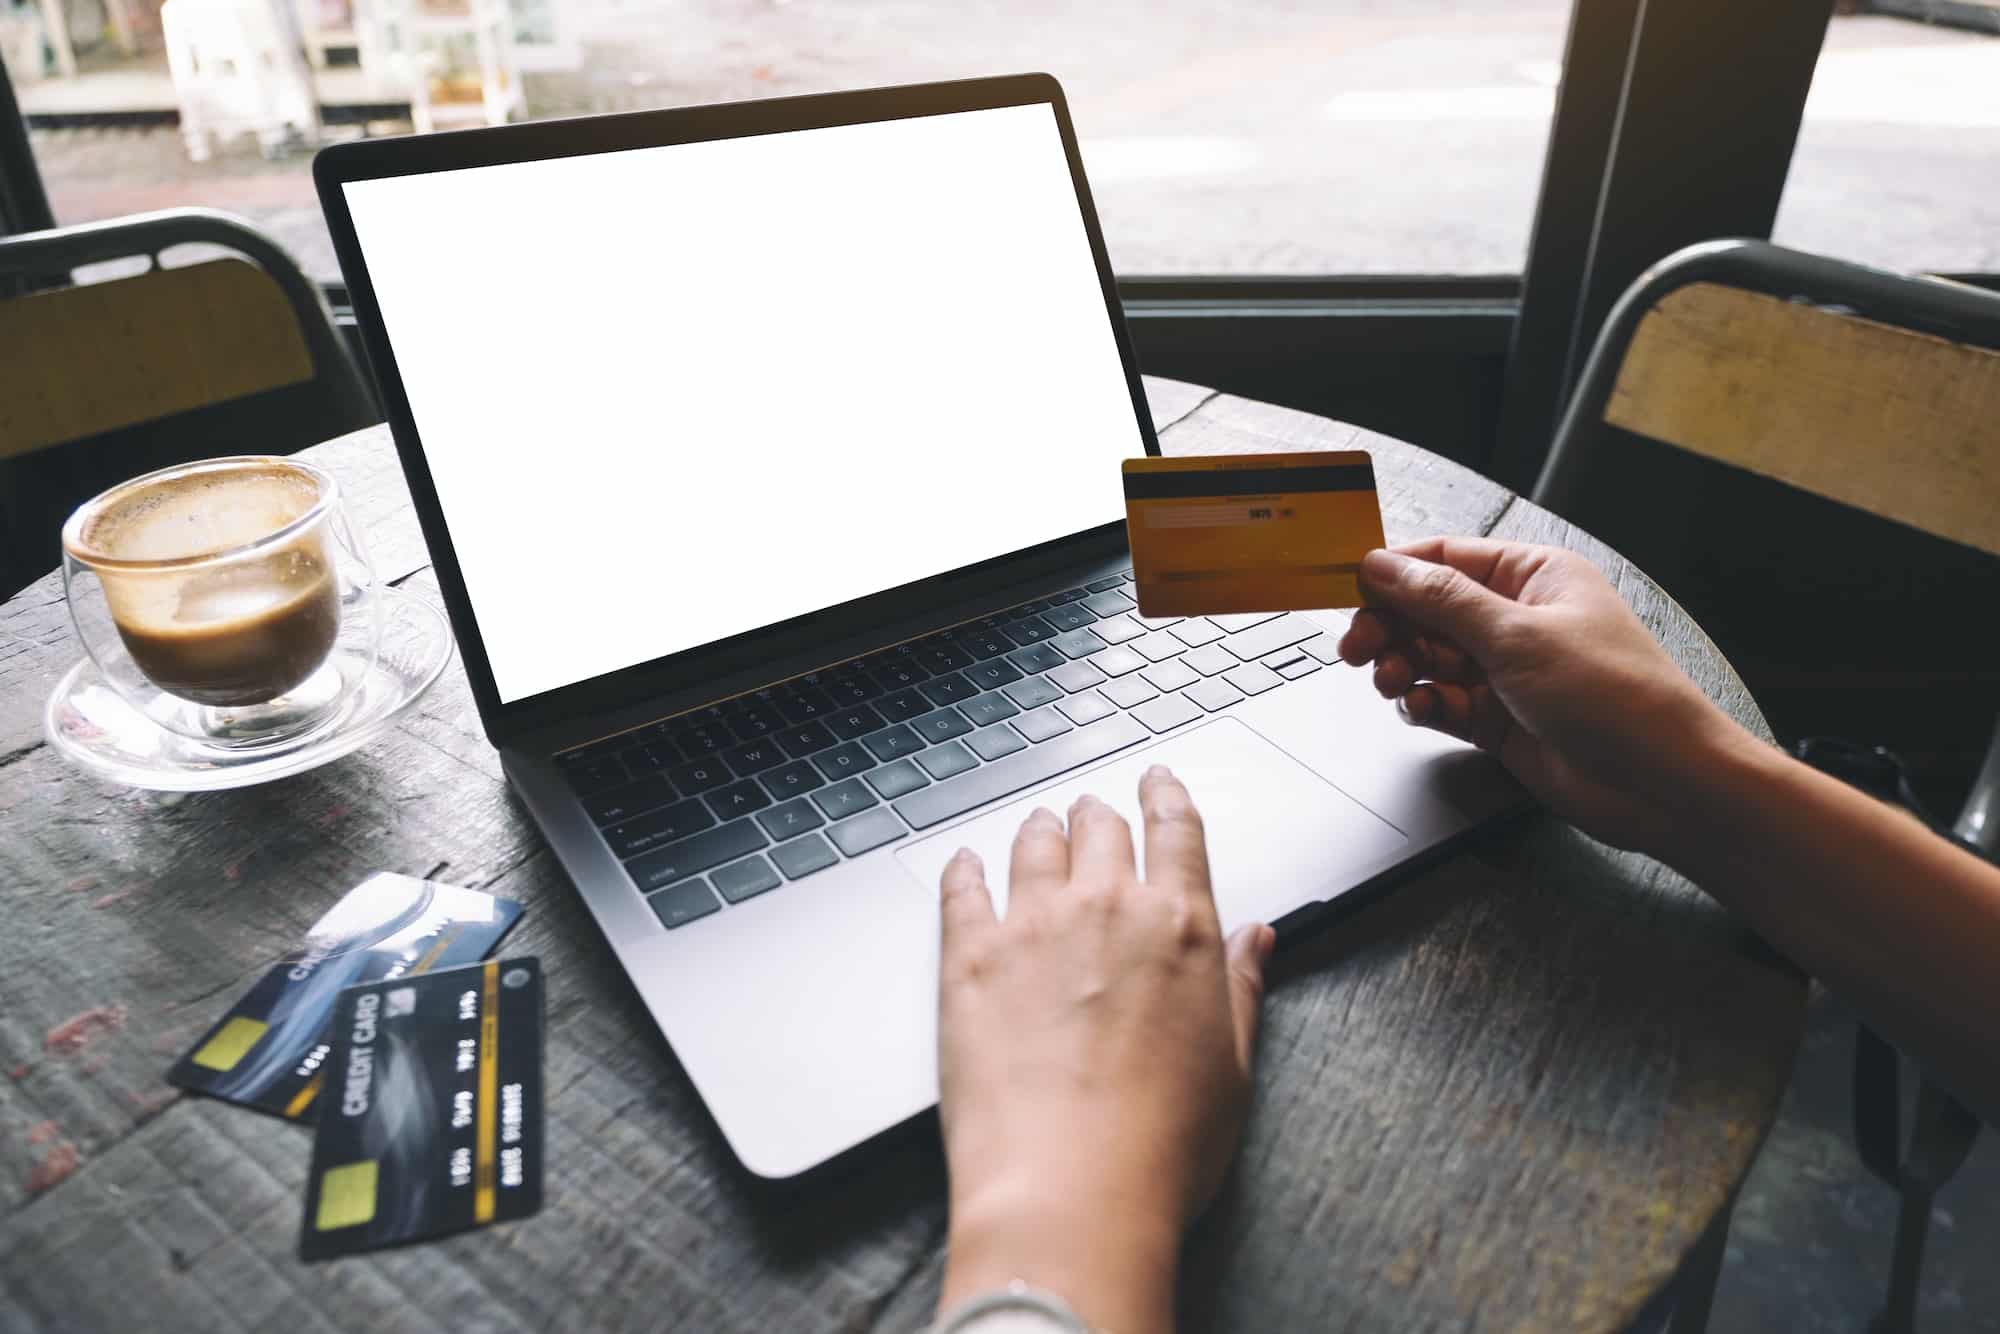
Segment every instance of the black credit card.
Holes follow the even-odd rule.
[[[422,1239],[533,1214],[541,1204],[544,1162],[542,1057],[543,992],[539,961],[529,956],[349,988],[339,997],[307,1192],[300,1248],[302,1259],[314,1260]]]
[[[335,1001],[346,986],[419,974],[483,960],[524,912],[521,904],[473,890],[391,873],[378,873],[351,890],[311,927],[302,945],[270,968],[166,1074],[172,1084],[293,1119],[313,1120]]]

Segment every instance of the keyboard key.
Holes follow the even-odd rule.
[[[975,728],[988,726],[1016,715],[1021,711],[1005,694],[995,691],[983,694],[957,707]]]
[[[672,801],[677,794],[665,775],[654,775],[635,782],[622,785],[583,799],[584,809],[599,827],[622,821]]]
[[[915,752],[923,748],[926,743],[908,724],[897,724],[862,739],[861,743],[877,761],[886,762]]]
[[[1282,684],[1282,679],[1274,672],[1258,663],[1246,663],[1224,674],[1222,678],[1247,695],[1254,696]]]
[[[720,819],[727,820],[759,811],[771,804],[771,799],[759,784],[748,779],[736,782],[710,793],[706,798],[707,803]]]
[[[983,690],[993,690],[1021,679],[1024,673],[1003,658],[976,664],[965,671],[965,677]]]
[[[950,705],[978,694],[980,690],[959,673],[954,672],[925,683],[918,690],[935,706]]]
[[[577,764],[566,769],[566,776],[573,790],[580,795],[586,795],[628,782],[633,776],[618,756],[612,755],[602,758]]]
[[[976,767],[978,762],[973,753],[967,749],[963,742],[954,740],[928,749],[917,756],[916,761],[933,779],[942,780]]]
[[[779,712],[793,725],[798,726],[811,722],[833,712],[835,707],[832,701],[824,692],[814,688],[803,688],[778,701]]]
[[[1146,634],[1148,630],[1129,615],[1120,615],[1099,622],[1092,627],[1093,631],[1108,643],[1119,644]]]
[[[894,809],[915,829],[926,828],[1134,744],[1151,734],[1139,723],[1123,714],[995,761],[945,783],[939,783],[897,801]]]
[[[687,795],[694,795],[711,790],[728,782],[731,778],[726,766],[718,759],[705,758],[681,765],[669,771],[669,778],[680,792]]]
[[[676,734],[673,740],[677,747],[691,759],[714,754],[731,748],[739,743],[732,732],[719,722],[698,726]]]
[[[855,857],[903,836],[906,831],[904,825],[891,810],[884,807],[836,824],[828,831],[834,842],[847,857]]]
[[[1173,625],[1179,624],[1184,618],[1171,616],[1163,617],[1152,617],[1144,616],[1134,612],[1130,616],[1149,631],[1165,629]]]
[[[705,882],[697,877],[672,886],[649,896],[648,901],[664,927],[673,929],[719,910],[720,904]]]
[[[716,819],[699,801],[690,800],[660,808],[606,829],[603,835],[613,851],[621,860],[679,840],[716,824]]]
[[[822,835],[811,834],[774,849],[770,855],[777,867],[787,878],[795,880],[837,863],[838,857]]]
[[[729,728],[740,740],[749,741],[783,729],[787,722],[776,709],[767,704],[759,703],[747,707],[729,720]]]
[[[1280,612],[1255,612],[1219,615],[1209,618],[1227,633],[1235,633],[1270,620],[1280,615]]]
[[[778,735],[779,744],[789,756],[796,759],[804,757],[835,744],[836,738],[823,723],[814,722],[803,726],[789,728]]]
[[[1133,642],[1131,647],[1152,662],[1159,662],[1186,652],[1187,646],[1170,634],[1162,630],[1150,633]]]
[[[1098,619],[1081,603],[1073,603],[1054,607],[1042,613],[1042,618],[1063,631],[1073,631],[1089,625]]]
[[[1031,742],[1040,742],[1071,730],[1072,724],[1052,708],[1046,707],[1023,714],[1011,724]]]
[[[1136,605],[1133,599],[1118,590],[1108,590],[1089,595],[1082,604],[1101,617],[1108,617],[1120,614],[1132,608]]]
[[[1107,642],[1088,629],[1076,629],[1061,635],[1051,641],[1052,646],[1060,650],[1067,659],[1083,658],[1100,651],[1107,646]]]
[[[1320,669],[1320,664],[1309,657],[1304,657],[1278,668],[1278,674],[1288,679],[1295,679]]]
[[[846,705],[824,719],[824,725],[840,740],[850,740],[878,729],[885,725],[886,720],[875,710],[865,705]]]
[[[1243,694],[1225,680],[1214,678],[1202,682],[1183,692],[1183,697],[1191,699],[1205,709],[1212,712],[1229,706],[1243,698]]]
[[[1019,645],[1025,646],[1052,638],[1059,632],[1039,616],[1031,615],[1006,624],[1000,627],[1000,632]]]
[[[723,753],[722,758],[733,773],[739,777],[747,777],[785,763],[787,757],[773,741],[756,741]]]
[[[1012,728],[1003,723],[983,728],[969,735],[965,740],[967,745],[982,758],[989,761],[1025,748],[1027,744],[1026,740]]]
[[[779,801],[798,796],[822,786],[825,781],[814,767],[806,761],[795,761],[763,774],[760,780],[768,791]]]
[[[1337,650],[1338,638],[1331,634],[1323,634],[1316,638],[1305,642],[1304,649],[1319,662],[1330,665],[1341,660]]]
[[[812,763],[829,781],[837,781],[872,768],[876,762],[873,756],[858,743],[848,742],[814,756]]]
[[[871,674],[889,690],[901,690],[915,685],[928,677],[930,673],[913,660],[897,658],[869,668]]]
[[[1095,690],[1074,695],[1058,703],[1056,707],[1076,725],[1082,726],[1099,721],[1116,713],[1114,706]]]
[[[1171,628],[1168,632],[1192,648],[1200,647],[1222,638],[1225,632],[1206,618],[1195,617]]]
[[[1142,670],[1138,675],[1164,693],[1174,691],[1202,678],[1192,668],[1188,667],[1183,659],[1174,659]]]
[[[875,708],[889,724],[903,722],[928,712],[935,706],[915,690],[910,689],[887,696],[876,703]]]
[[[847,708],[866,703],[885,693],[884,688],[863,673],[857,670],[832,680],[825,689],[838,707]]]
[[[1073,588],[1050,595],[1047,601],[1053,604],[1065,604],[1080,601],[1087,595],[1087,589]]]
[[[1127,646],[1115,646],[1097,654],[1089,660],[1090,664],[1110,677],[1118,677],[1148,666],[1145,658]]]
[[[1094,593],[1120,588],[1124,581],[1122,577],[1115,575],[1087,583],[1086,587],[1089,592]]]
[[[1108,678],[1088,662],[1067,662],[1047,673],[1046,679],[1061,687],[1064,691],[1072,693],[1087,689],[1104,681]]]
[[[1016,651],[1007,655],[1007,660],[1029,676],[1049,670],[1067,660],[1060,651],[1046,644],[1036,644]]]
[[[974,658],[981,661],[1003,655],[1014,645],[996,629],[990,626],[982,625],[971,630],[959,643]]]
[[[1041,676],[1033,676],[1007,687],[1002,692],[1021,709],[1032,709],[1061,698],[1064,692]]]
[[[630,748],[621,753],[621,758],[633,775],[641,776],[663,772],[683,761],[678,747],[662,738]]]
[[[1253,661],[1273,652],[1299,644],[1321,633],[1319,626],[1307,617],[1295,614],[1287,614],[1276,619],[1268,620],[1252,629],[1231,635],[1223,641],[1223,646],[1243,661]]]
[[[772,839],[780,842],[819,827],[825,823],[819,811],[809,802],[802,799],[793,799],[757,814],[757,821]]]
[[[919,771],[915,762],[908,758],[903,758],[875,769],[867,775],[865,780],[884,800],[899,797],[926,785],[929,780]]]
[[[913,721],[908,726],[913,729],[929,743],[936,744],[964,734],[972,730],[972,724],[954,708],[942,708]]]
[[[627,863],[627,870],[642,892],[665,886],[760,850],[768,844],[765,837],[752,820],[742,819],[708,830],[651,852]]]
[[[815,792],[810,798],[830,820],[838,820],[876,804],[876,797],[857,779],[849,779]]]
[[[917,660],[932,673],[952,672],[970,665],[973,660],[971,655],[952,643],[927,641],[918,647]]]
[[[1284,667],[1294,662],[1309,660],[1302,647],[1296,645],[1280,649],[1259,659],[1263,666],[1278,672]]]
[[[1211,644],[1183,655],[1179,660],[1205,676],[1212,676],[1230,669],[1237,665],[1237,660],[1218,644]]]
[[[1099,692],[1120,708],[1130,708],[1156,696],[1158,692],[1138,674],[1133,674],[1108,683]]]
[[[762,855],[757,855],[723,867],[711,873],[710,878],[714,888],[730,903],[737,903],[777,887],[782,881]]]
[[[1160,696],[1131,710],[1131,716],[1137,719],[1153,732],[1163,733],[1202,716],[1204,711],[1182,693]]]

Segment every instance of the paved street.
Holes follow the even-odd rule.
[[[1123,272],[1492,273],[1519,271],[1526,245],[1560,63],[1567,7],[1555,0],[1344,0],[1337,13],[1312,12],[1275,0],[1236,4],[1105,0],[1083,11],[1044,0],[941,6],[921,0],[684,0],[578,0],[565,11],[586,55],[580,71],[528,77],[530,109],[537,116],[638,108],[1030,68],[1051,69],[1069,89],[1115,265]],[[1872,16],[1835,20],[1777,229],[1779,240],[1873,263],[1951,271],[2000,269],[2000,39]],[[195,167],[170,130],[37,131],[35,141],[59,216],[68,222],[181,203],[204,203],[248,214],[285,238],[317,274],[334,271],[302,156],[267,164],[246,144]]]

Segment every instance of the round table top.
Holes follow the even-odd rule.
[[[395,731],[326,768],[258,788],[172,799],[99,785],[42,743],[41,709],[58,676],[79,656],[53,575],[0,606],[0,871],[7,912],[0,950],[0,1324],[19,1329],[263,1327],[861,1331],[921,1329],[937,1296],[945,1223],[942,1163],[928,1124],[866,1147],[801,1185],[770,1188],[739,1169],[500,770],[457,664]],[[1539,816],[1497,829],[1279,960],[1269,993],[1252,1116],[1231,1188],[1190,1240],[1181,1300],[1187,1329],[1622,1327],[1660,1290],[1731,1196],[1775,1114],[1801,1032],[1805,983],[1717,905],[1664,867]],[[341,892],[381,869],[483,888],[529,905],[506,950],[540,955],[548,972],[546,1206],[532,1219],[413,1248],[309,1266],[294,1256],[311,1142],[306,1128],[168,1088],[162,1072]],[[1710,697],[1760,733],[1763,719],[1718,650],[1656,586],[1590,536],[1454,462],[1360,428],[1171,381],[1146,384],[1167,454],[1365,448],[1375,455],[1389,539],[1465,532],[1564,545],[1589,555]],[[342,481],[384,577],[438,601],[387,428],[375,427],[307,451]]]

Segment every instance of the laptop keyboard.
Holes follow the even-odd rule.
[[[1137,616],[1128,570],[755,692],[599,740],[556,757],[580,802],[665,927],[675,928],[838,864],[1305,676],[1336,660],[1335,637],[1298,612],[1152,619]]]

